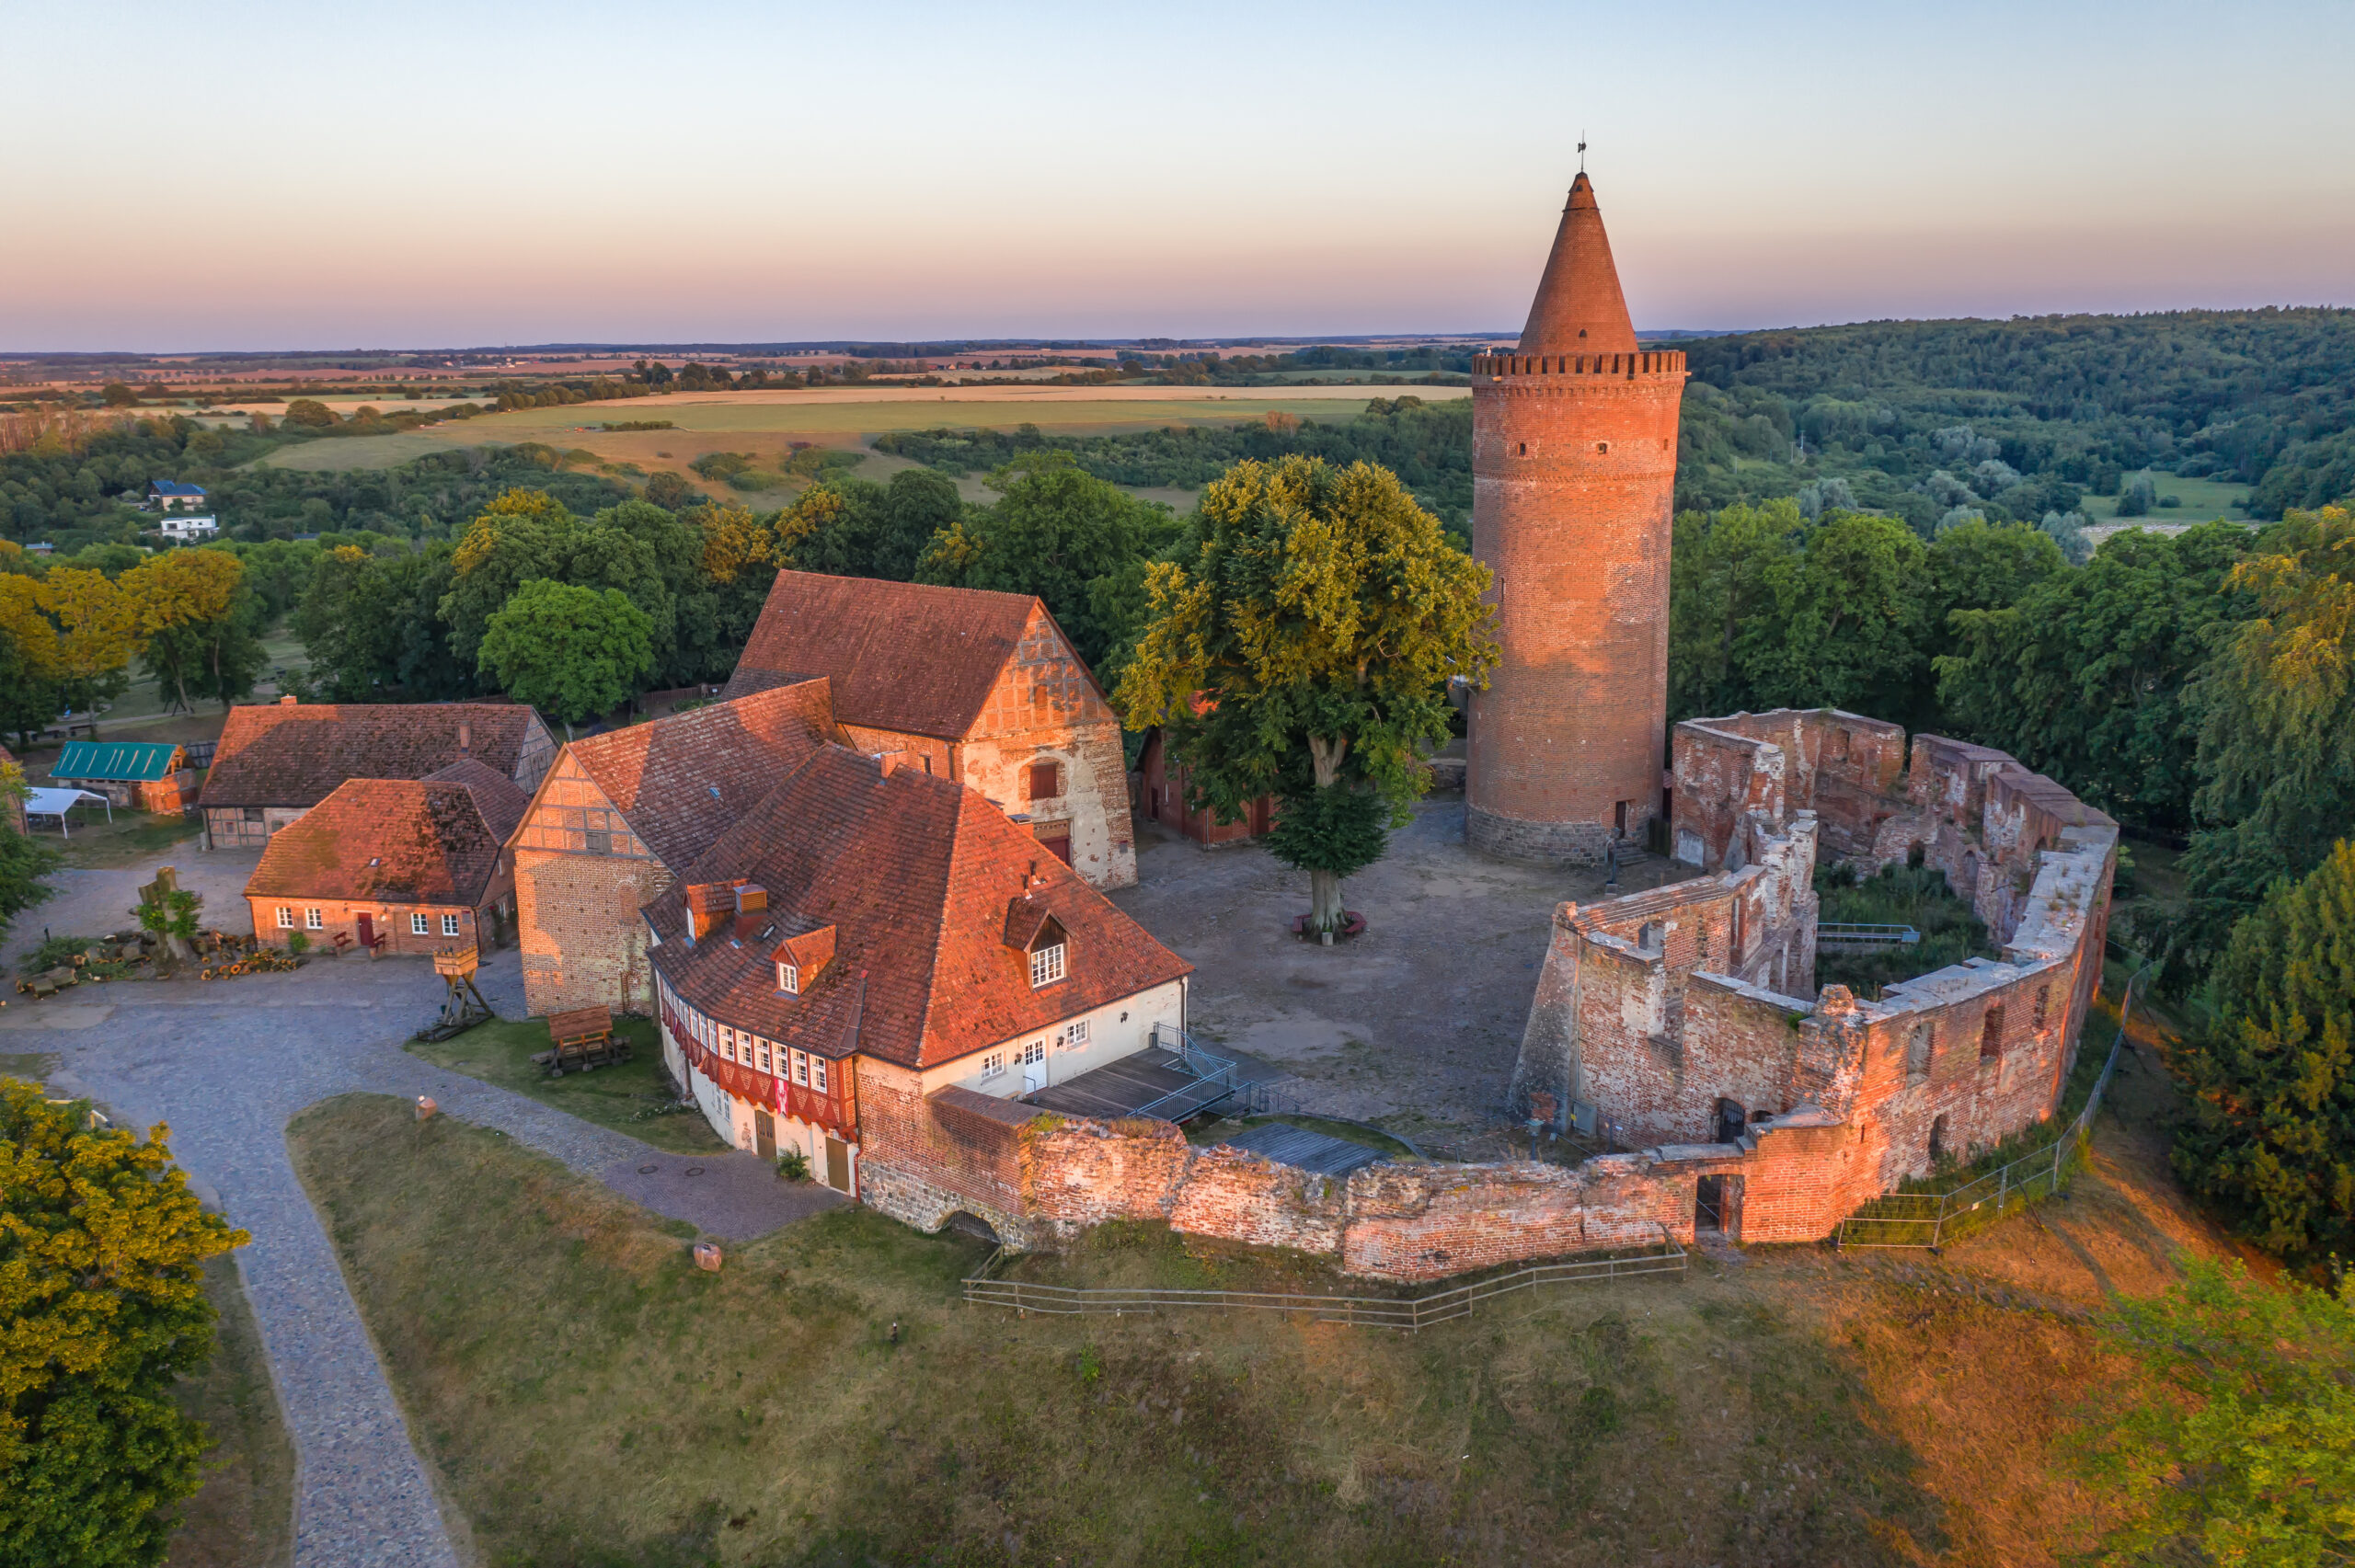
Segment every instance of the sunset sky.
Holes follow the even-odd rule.
[[[164,349],[998,336],[1304,335],[1517,328],[1586,130],[1591,171],[1639,326],[1735,327],[1911,316],[2355,302],[2355,174],[2343,97],[2355,66],[2355,8],[2342,0],[2232,5],[1281,5],[519,4],[214,4],[13,5],[0,67],[14,143],[0,168],[0,349]]]

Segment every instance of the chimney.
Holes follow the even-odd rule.
[[[904,750],[897,750],[876,753],[881,775],[887,779],[897,772],[913,765],[916,760],[913,754]]]
[[[279,702],[281,705],[295,705],[298,702],[297,696],[290,693],[281,695]]]
[[[457,744],[461,759],[467,757],[470,752],[471,727],[470,722],[461,720],[457,729]]]
[[[739,916],[746,915],[766,910],[766,890],[762,886],[748,883],[733,888],[735,911]]]

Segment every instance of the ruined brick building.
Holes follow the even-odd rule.
[[[1684,355],[1639,349],[1590,181],[1581,171],[1572,188],[1517,351],[1474,361],[1474,555],[1490,568],[1500,662],[1469,704],[1466,837],[1473,848],[1512,858],[1562,864],[1599,862],[1613,836],[1641,835],[1658,809],[1665,721],[1670,541]]]
[[[826,677],[846,744],[871,753],[903,750],[925,770],[977,789],[1095,887],[1132,887],[1137,869],[1120,723],[1098,683],[1037,597],[787,571],[779,573],[724,695],[735,697],[773,685]]]

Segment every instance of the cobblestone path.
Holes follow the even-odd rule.
[[[444,1113],[502,1130],[656,1210],[725,1238],[748,1238],[842,1200],[822,1189],[787,1187],[753,1155],[727,1153],[698,1159],[702,1175],[686,1180],[688,1160],[410,1056],[400,1044],[438,1009],[442,985],[424,963],[345,958],[231,982],[130,983],[78,990],[56,1003],[0,1008],[0,1053],[55,1053],[54,1091],[98,1099],[129,1127],[168,1123],[175,1157],[201,1194],[254,1239],[236,1254],[270,1360],[297,1455],[296,1568],[456,1568],[459,1559],[368,1333],[343,1281],[333,1250],[291,1164],[284,1127],[305,1106],[353,1090],[435,1097]],[[508,952],[485,967],[481,988],[502,1016],[523,1015],[518,961]]]

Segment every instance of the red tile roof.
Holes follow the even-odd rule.
[[[428,774],[423,782],[456,784],[468,790],[482,818],[502,847],[514,831],[529,806],[529,797],[511,778],[470,757]]]
[[[693,863],[729,824],[758,804],[784,775],[836,737],[827,680],[821,678],[772,689],[570,743],[569,752],[618,810],[650,853],[676,872]]]
[[[787,571],[779,573],[726,691],[732,697],[787,680],[822,675],[831,678],[836,716],[844,723],[954,740],[970,732],[1040,602],[1032,596]]]
[[[885,774],[873,759],[836,746],[815,754],[713,845],[680,880],[697,885],[745,878],[767,889],[767,910],[724,924],[690,944],[684,896],[674,888],[645,908],[660,940],[651,956],[681,997],[721,1023],[837,1058],[861,1051],[910,1067],[933,1066],[1181,978],[1192,970],[975,791],[908,768]],[[1028,903],[1060,922],[1069,939],[1067,979],[1033,990],[1027,956],[1005,944],[1010,902],[1027,891]],[[772,956],[781,938],[833,925],[836,954],[800,997],[779,995]]]
[[[313,807],[350,779],[418,779],[468,756],[512,778],[535,716],[530,706],[510,704],[278,704],[232,707],[201,795],[202,807]],[[460,749],[460,727],[465,727],[466,749]]]
[[[347,782],[299,818],[272,836],[245,889],[247,897],[343,899],[477,908],[483,902],[507,836],[485,810],[486,798],[511,830],[523,808],[520,790],[494,773],[488,784],[470,775],[492,771],[478,764],[465,764],[470,776],[445,780],[356,779]],[[499,795],[496,785],[502,783],[511,800]]]

